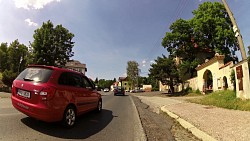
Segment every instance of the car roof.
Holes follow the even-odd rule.
[[[28,65],[28,69],[30,67],[34,67],[43,68],[55,70],[66,72],[70,72],[77,73],[83,75],[85,75],[83,73],[76,71],[75,71],[65,68],[53,66],[41,65]]]

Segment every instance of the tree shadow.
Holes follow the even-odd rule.
[[[21,122],[25,124],[27,126],[41,133],[51,136],[66,139],[85,139],[99,132],[103,129],[112,121],[113,117],[117,117],[112,115],[113,112],[109,110],[103,109],[101,113],[91,112],[82,115],[77,117],[77,121],[75,126],[72,128],[68,129],[62,126],[60,122],[50,123],[45,122],[41,121],[28,117],[21,119]]]
[[[173,93],[161,93],[167,97],[180,97],[185,96],[189,94],[188,92],[177,92]]]

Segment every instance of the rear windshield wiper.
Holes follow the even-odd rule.
[[[23,78],[23,80],[28,81],[35,81],[33,79],[27,78]]]

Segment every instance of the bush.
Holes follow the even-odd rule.
[[[195,92],[197,94],[201,94],[201,92],[198,88]]]
[[[184,92],[187,93],[192,93],[193,91],[191,87],[186,87],[188,88],[184,89]]]
[[[4,77],[2,79],[3,83],[9,87],[13,86],[12,85],[12,83],[17,76],[17,73],[12,72],[14,71],[9,70],[5,70],[2,75]]]
[[[155,87],[154,88],[153,86],[152,91],[159,91],[159,88]]]
[[[11,93],[11,87],[0,87],[0,92],[6,92]]]

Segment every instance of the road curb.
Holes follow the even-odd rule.
[[[190,123],[183,119],[177,115],[170,111],[166,108],[168,106],[162,106],[160,109],[161,111],[166,113],[171,117],[181,124],[183,127],[189,131],[195,136],[200,139],[204,141],[217,141],[216,139],[204,132],[199,129]]]
[[[134,140],[139,141],[147,141],[147,138],[141,122],[139,115],[138,110],[135,104],[134,103],[133,98],[132,100],[131,96],[129,96],[133,106],[135,108],[135,112],[136,111],[138,116],[137,117],[138,122],[137,120],[138,124],[139,122],[139,127],[134,127],[139,131],[134,134],[136,134],[134,138]]]

